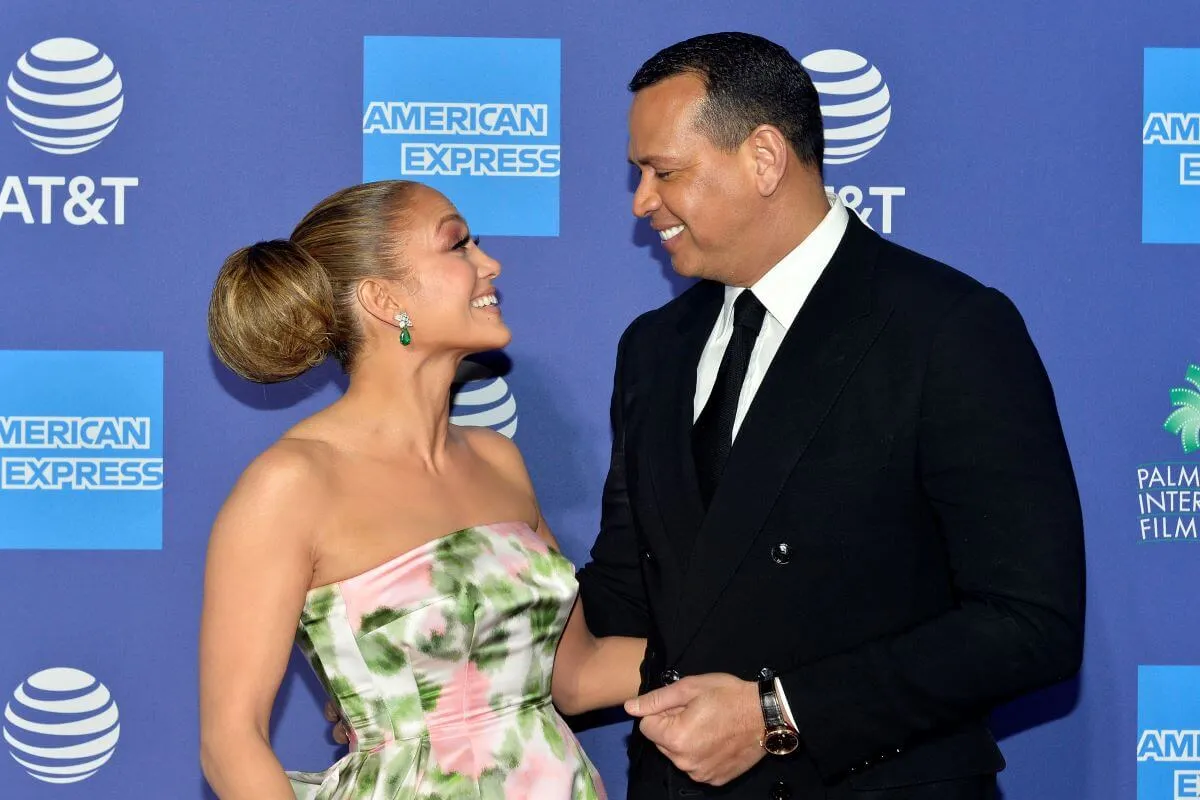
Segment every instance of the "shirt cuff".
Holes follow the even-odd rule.
[[[780,680],[777,676],[774,680],[776,692],[782,711],[785,722],[794,730],[799,730],[793,717],[785,694]]]

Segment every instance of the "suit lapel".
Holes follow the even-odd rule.
[[[735,441],[721,481],[697,533],[693,555],[681,592],[678,621],[665,633],[671,651],[676,658],[687,647],[752,546],[787,479],[849,379],[887,321],[888,309],[872,309],[871,281],[879,240],[853,214],[841,244],[793,323],[762,382]]]
[[[649,421],[649,476],[654,489],[655,504],[661,515],[673,564],[668,574],[681,576],[684,566],[677,542],[691,540],[701,525],[705,514],[697,483],[691,440],[697,367],[701,353],[722,306],[724,290],[720,284],[706,283],[696,286],[694,303],[683,313],[675,331],[675,340],[662,342],[663,357],[659,362],[662,371],[655,382],[656,392]],[[673,600],[678,593],[670,593]]]

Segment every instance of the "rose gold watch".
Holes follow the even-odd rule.
[[[798,732],[785,721],[776,689],[774,678],[765,678],[758,682],[760,702],[763,714],[765,730],[759,742],[767,753],[778,756],[789,755],[797,750],[800,742]]]

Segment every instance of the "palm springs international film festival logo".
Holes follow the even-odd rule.
[[[372,36],[364,38],[363,180],[410,179],[429,184],[451,198],[476,232],[485,235],[558,236],[559,224],[561,64],[559,39],[544,39]]]
[[[1200,666],[1174,666],[1140,665],[1138,671],[1137,800],[1197,800],[1200,796]]]
[[[514,437],[518,423],[518,414],[516,401],[506,381],[490,367],[475,361],[463,361],[456,379],[456,392],[452,400],[451,422],[456,425],[472,427],[487,427],[510,438]]]
[[[892,116],[891,92],[878,68],[861,55],[847,50],[830,49],[812,53],[800,61],[812,78],[819,95],[825,131],[825,165],[838,168],[857,162],[873,151],[883,140]],[[839,188],[828,186],[827,191],[835,191],[847,207],[855,211],[865,223],[885,234],[893,233],[894,198],[906,196],[904,186],[871,186],[843,185]]]
[[[119,710],[108,689],[90,674],[74,668],[50,668],[32,675],[18,686],[4,709],[3,736],[12,758],[33,778],[51,784],[75,784],[91,777],[113,757],[120,735]]]
[[[1142,243],[1200,243],[1200,48],[1147,48],[1144,52],[1144,98],[1142,136],[1143,174]]]
[[[55,156],[78,156],[96,148],[115,131],[125,108],[124,81],[112,59],[95,45],[81,39],[60,37],[41,41],[19,56],[7,77],[5,104],[16,132],[34,149]],[[19,219],[22,224],[125,225],[127,190],[138,186],[138,178],[54,174],[52,166],[67,162],[28,159],[30,175],[6,175],[0,188],[0,223],[12,224]],[[5,163],[19,160],[8,154]]]
[[[0,351],[0,549],[158,550],[162,548],[163,435],[163,361],[161,352]]]
[[[1189,461],[1176,461],[1142,464],[1137,467],[1139,518],[1139,533],[1141,541],[1200,541],[1198,522],[1200,515],[1200,457]],[[1172,409],[1163,423],[1164,432],[1176,439],[1183,453],[1190,456],[1200,456],[1200,365],[1188,365],[1185,375],[1185,385],[1171,388],[1168,395]]]

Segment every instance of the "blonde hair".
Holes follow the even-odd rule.
[[[407,274],[402,251],[412,198],[420,184],[406,181],[381,181],[348,187],[319,202],[298,224],[289,239],[265,241],[237,250],[226,259],[218,274],[209,304],[208,335],[214,352],[226,366],[243,377],[263,384],[288,380],[321,363],[330,354],[338,359],[347,373],[351,372],[363,339],[356,315],[356,293],[360,281],[371,277],[402,278]]]

